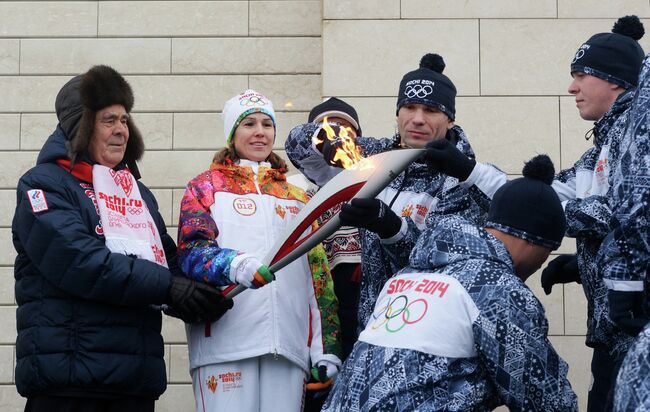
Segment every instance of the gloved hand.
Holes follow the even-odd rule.
[[[425,160],[430,170],[451,176],[456,178],[460,181],[465,181],[469,176],[476,165],[476,161],[469,158],[458,149],[448,140],[444,139],[436,139],[428,143],[425,147],[426,151],[425,155]]]
[[[234,305],[232,299],[226,299],[218,289],[210,285],[180,276],[172,276],[167,300],[170,306],[166,312],[173,316],[177,317],[188,323],[204,322],[208,321],[213,322],[217,320]]]
[[[321,152],[326,163],[335,167],[344,168],[344,164],[340,159],[334,160],[338,150],[342,150],[343,146],[343,141],[339,138],[335,138],[335,140],[330,140],[327,136],[327,132],[321,128],[317,135],[318,141],[323,141],[315,146]],[[340,126],[330,124],[330,126],[334,131],[337,136],[339,135],[341,128]],[[356,140],[352,138],[349,142],[352,147],[356,146]],[[350,150],[349,146],[347,150]]]
[[[275,276],[266,265],[265,265],[254,256],[250,255],[242,255],[244,256],[239,256],[231,262],[230,277],[234,282],[241,284],[250,289],[256,289],[265,285],[275,280]]]
[[[402,224],[401,218],[394,213],[385,203],[378,199],[354,198],[349,203],[342,205],[339,215],[340,220],[343,226],[351,226],[364,228],[376,233],[382,238],[390,238],[399,232]]]
[[[551,294],[552,286],[559,283],[565,284],[566,283],[576,282],[581,283],[577,260],[577,256],[573,254],[565,254],[557,257],[548,263],[547,267],[542,271],[541,278],[541,284],[546,295]]]
[[[339,371],[339,366],[334,363],[327,360],[320,360],[316,365],[312,367],[311,372],[313,378],[321,382],[325,382],[330,379],[334,379]]]
[[[228,299],[221,294],[219,299],[220,303],[220,306],[218,310],[207,317],[201,316],[197,313],[184,309],[179,310],[171,306],[165,305],[166,306],[162,311],[167,315],[180,319],[184,322],[189,324],[194,323],[203,323],[207,322],[211,323],[220,319],[228,310],[232,308],[234,303],[232,299]]]
[[[632,292],[623,291],[609,290],[608,295],[610,318],[617,326],[630,335],[635,336],[643,329],[650,319],[645,309],[645,293],[642,291],[630,291]]]

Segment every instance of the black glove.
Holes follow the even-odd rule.
[[[343,150],[343,141],[338,137],[331,141],[327,136],[327,132],[323,129],[321,129],[318,134],[318,140],[322,142],[315,146],[321,152],[326,163],[333,166],[341,168],[345,167],[341,159],[334,160],[338,150]],[[329,125],[337,136],[340,132],[341,127],[331,124]],[[351,141],[355,147],[356,145],[356,139],[352,139]],[[350,150],[350,146],[347,146],[348,150]],[[351,157],[349,153],[347,157]]]
[[[172,276],[170,288],[168,294],[168,302],[172,309],[172,313],[179,314],[178,318],[192,320],[193,322],[213,322],[219,319],[228,310],[232,308],[233,304],[232,299],[226,299],[223,295],[217,288],[201,282],[178,276]]]
[[[376,233],[382,238],[390,238],[399,232],[402,224],[401,218],[394,213],[385,203],[377,199],[355,198],[349,203],[343,205],[339,214],[340,220],[343,226],[351,226],[364,228]]]
[[[577,256],[573,254],[565,254],[557,257],[548,263],[547,267],[542,271],[541,278],[541,284],[546,295],[551,294],[552,286],[556,284],[562,284],[576,282],[581,283],[580,275],[578,267]]]
[[[426,146],[425,160],[430,170],[451,176],[463,181],[468,178],[475,166],[476,161],[469,158],[459,150],[448,140],[443,138],[431,141]]]
[[[609,290],[608,295],[610,318],[617,326],[625,332],[633,336],[637,336],[644,327],[649,321],[648,315],[645,309],[645,293],[641,291],[624,292],[624,291]]]

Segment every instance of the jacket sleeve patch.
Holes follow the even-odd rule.
[[[47,211],[49,208],[43,191],[39,189],[33,189],[26,192],[29,199],[33,212],[36,213]]]

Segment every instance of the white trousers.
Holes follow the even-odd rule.
[[[197,412],[220,412],[224,411],[251,412],[273,412],[282,411],[290,412],[294,411],[299,412],[303,410],[306,376],[303,369],[283,357],[275,358],[272,354],[259,357],[246,359],[238,361],[208,365],[194,369],[191,373]]]

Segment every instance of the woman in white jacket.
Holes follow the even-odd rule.
[[[190,365],[197,411],[297,411],[301,410],[304,386],[311,364],[333,377],[340,368],[337,308],[327,261],[323,249],[319,246],[274,274],[260,261],[308,199],[303,190],[286,182],[286,163],[272,151],[276,128],[275,116],[272,104],[266,97],[252,90],[248,90],[226,101],[223,113],[227,146],[216,154],[210,168],[189,182],[182,201],[179,225],[179,262],[186,276],[224,287],[239,283],[251,289],[236,297],[234,308],[216,322],[209,325],[195,324],[187,325]]]

